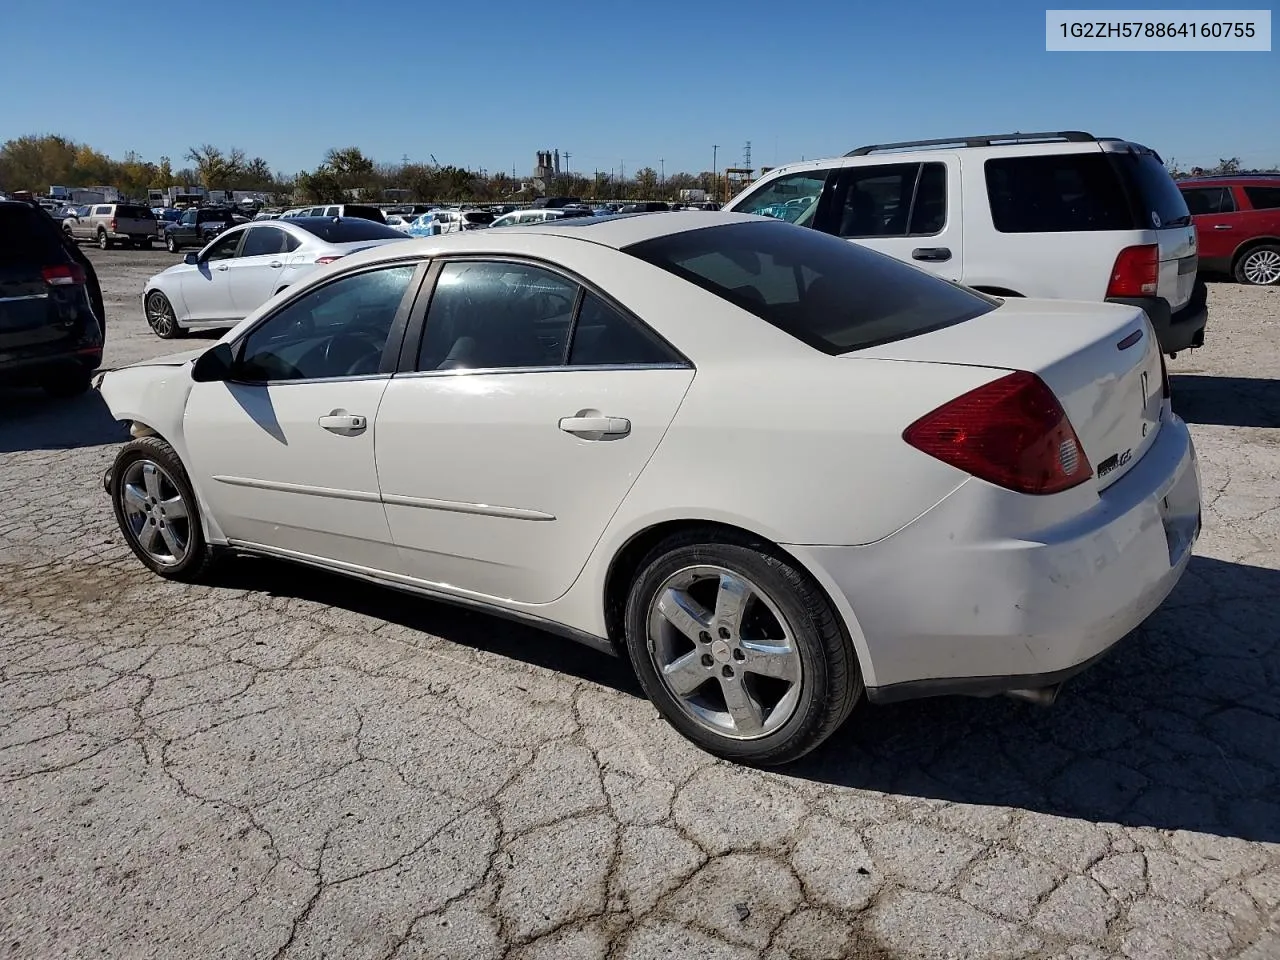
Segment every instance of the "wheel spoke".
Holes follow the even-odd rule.
[[[671,587],[664,592],[658,604],[658,611],[673,626],[692,641],[698,642],[700,634],[706,631],[710,616],[702,606],[685,592]]]
[[[173,529],[169,524],[166,523],[159,527],[160,534],[174,559],[176,560],[181,559],[183,552],[183,544],[176,535]]]
[[[715,607],[715,621],[718,626],[727,627],[735,636],[740,633],[742,620],[747,606],[753,594],[750,587],[742,580],[726,571],[720,575]]]
[[[159,472],[155,464],[149,463],[145,463],[142,468],[144,484],[147,496],[158,501],[161,499],[160,478]]]
[[[160,538],[159,531],[156,525],[150,522],[146,522],[138,534],[139,543],[146,552],[154,555],[156,551],[157,542]]]
[[[164,515],[166,520],[185,519],[189,516],[186,504],[180,494],[169,499],[161,501],[160,505],[164,510]]]
[[[799,680],[799,673],[796,653],[789,647],[779,645],[744,641],[740,647],[746,659],[739,664],[740,669],[752,673],[792,682]]]
[[[127,512],[134,514],[144,513],[147,502],[147,498],[143,490],[134,484],[125,483],[123,487],[123,504]]]
[[[720,682],[725,702],[738,734],[749,735],[759,732],[763,725],[763,717],[760,705],[750,696],[739,674],[728,677],[721,677]]]
[[[683,697],[692,693],[705,683],[709,677],[708,669],[701,662],[702,653],[695,649],[663,667],[664,679],[676,694]]]

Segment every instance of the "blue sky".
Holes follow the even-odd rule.
[[[119,157],[132,148],[151,161],[168,154],[177,166],[190,144],[238,146],[288,173],[315,166],[330,146],[357,145],[379,161],[423,160],[529,174],[538,148],[568,150],[574,171],[665,166],[666,172],[709,170],[718,143],[718,166],[741,162],[745,142],[751,140],[753,167],[843,152],[861,143],[1013,130],[1080,129],[1142,141],[1186,167],[1238,155],[1246,165],[1280,164],[1280,125],[1272,96],[1280,86],[1280,53],[1046,53],[1043,4],[900,0],[891,3],[757,0],[690,2],[372,0],[361,5],[335,0],[226,0],[192,5],[138,0],[6,0],[0,66],[0,141],[26,133],[60,133]],[[94,37],[109,38],[101,55],[91,50]],[[200,37],[181,36],[183,26],[196,27]]]

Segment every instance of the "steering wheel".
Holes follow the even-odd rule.
[[[377,361],[382,353],[381,337],[371,331],[365,330],[349,330],[334,335],[325,346],[323,356],[325,369],[335,368],[344,370],[343,375],[356,375],[361,372],[376,372]],[[367,365],[370,359],[374,359],[374,369],[365,371],[359,369]]]

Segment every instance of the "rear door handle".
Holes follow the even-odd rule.
[[[917,248],[912,251],[912,258],[919,261],[938,262],[943,262],[951,259],[952,254],[949,248],[943,247],[936,247],[934,248]]]
[[[562,418],[559,422],[559,427],[562,431],[588,439],[601,439],[605,437],[617,437],[629,434],[631,427],[630,420],[623,418],[599,416],[575,416]]]
[[[330,414],[319,417],[317,423],[323,428],[332,432],[354,432],[364,430],[367,426],[367,417],[360,415],[355,415],[335,410]]]

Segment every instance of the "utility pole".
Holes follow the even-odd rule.
[[[718,174],[717,159],[718,145],[713,145],[713,177],[712,188],[713,200],[718,201],[719,199]]]
[[[620,160],[620,167],[619,188],[620,192],[619,197],[621,199],[625,199],[625,161]]]
[[[660,191],[665,195],[665,159],[660,157],[660,167],[661,171],[660,176]]]
[[[565,168],[564,172],[567,177],[571,170],[570,162],[571,153],[565,150],[562,154],[565,162]]]

